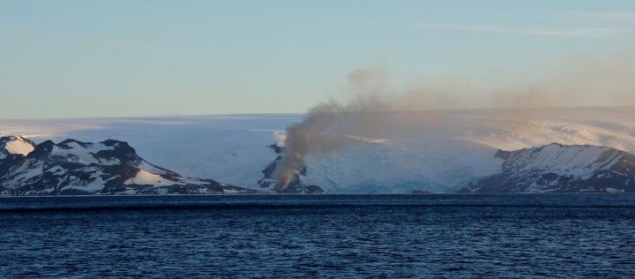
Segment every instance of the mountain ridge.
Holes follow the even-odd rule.
[[[58,143],[48,140],[37,144],[23,137],[9,136],[0,138],[0,195],[8,196],[29,195],[96,195],[131,194],[212,194],[235,193],[255,193],[255,190],[220,183],[215,180],[185,177],[175,172],[152,164],[142,159],[127,142],[110,139],[98,143],[84,142],[69,138]],[[32,150],[26,154],[7,148],[18,140],[31,146]]]
[[[565,145],[557,143],[513,151],[499,150],[494,157],[504,160],[498,173],[482,178],[460,190],[459,193],[580,193],[584,192],[603,193],[635,192],[635,155],[624,151],[609,147],[589,145]]]

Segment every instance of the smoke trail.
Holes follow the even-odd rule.
[[[327,154],[346,147],[351,141],[338,135],[338,128],[343,125],[348,125],[346,130],[355,132],[362,135],[395,128],[382,125],[381,116],[386,113],[438,109],[490,108],[495,109],[515,108],[508,113],[522,113],[525,108],[635,105],[635,59],[627,54],[606,61],[583,58],[571,60],[555,71],[548,74],[546,79],[521,85],[515,84],[506,84],[502,81],[497,81],[482,88],[475,87],[469,82],[460,79],[438,81],[407,89],[397,94],[390,86],[385,72],[376,68],[361,69],[349,74],[347,90],[351,97],[347,102],[341,103],[334,101],[323,103],[311,109],[303,121],[287,128],[286,150],[276,169],[276,190],[280,192],[284,191],[293,178],[297,170],[303,166],[303,159],[310,154]],[[402,117],[400,123],[402,132],[416,125],[418,118]]]
[[[276,169],[276,190],[280,192],[284,191],[293,178],[295,173],[303,164],[303,159],[308,153],[327,154],[345,147],[351,140],[336,134],[333,128],[342,123],[343,119],[354,119],[354,126],[362,131],[374,130],[372,121],[368,121],[369,115],[387,108],[382,94],[386,91],[384,73],[375,68],[356,70],[349,75],[348,92],[354,97],[344,104],[339,103],[334,100],[320,104],[310,110],[306,118],[302,122],[289,126],[286,131],[287,135],[285,142],[286,150]]]
[[[309,141],[313,141],[318,139],[323,135],[326,128],[331,125],[332,117],[328,111],[321,111],[317,110],[308,114],[308,117],[303,121],[287,128],[287,137],[285,142],[286,150],[279,164],[276,169],[276,190],[283,191],[291,181],[295,171],[299,169],[302,165],[302,159],[310,151]]]

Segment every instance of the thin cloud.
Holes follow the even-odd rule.
[[[591,20],[603,21],[624,22],[631,22],[635,23],[635,12],[592,12],[576,11],[566,12],[566,15],[575,18]]]
[[[498,34],[514,34],[536,36],[565,37],[599,38],[608,37],[616,37],[635,33],[635,30],[627,29],[601,28],[582,28],[560,29],[558,28],[542,29],[515,27],[502,25],[465,24],[431,23],[424,23],[422,24],[415,24],[416,27],[431,30],[463,32],[489,33]]]
[[[635,32],[635,30],[623,29],[599,28],[585,28],[581,29],[532,29],[522,30],[522,33],[529,35],[544,36],[576,37],[613,37],[625,35],[630,34]]]

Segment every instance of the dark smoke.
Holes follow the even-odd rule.
[[[384,106],[388,103],[383,98],[383,94],[386,90],[384,83],[384,73],[375,68],[356,70],[349,75],[348,92],[354,96],[345,105],[333,100],[321,104],[311,109],[305,119],[301,122],[288,127],[286,131],[287,135],[285,143],[286,150],[276,170],[276,190],[280,192],[284,191],[293,178],[295,173],[303,164],[303,159],[308,154],[327,154],[343,148],[352,141],[348,138],[338,134],[334,128],[345,120],[352,121],[355,128],[363,131],[376,130],[375,123],[369,120],[368,116],[388,108]]]
[[[285,142],[286,150],[279,164],[276,169],[276,191],[284,191],[293,177],[295,171],[299,169],[304,164],[302,160],[311,149],[310,142],[319,142],[326,132],[329,126],[331,126],[335,118],[334,110],[321,110],[324,105],[315,109],[301,122],[287,128],[287,137]]]
[[[332,100],[312,108],[304,120],[287,128],[286,149],[282,159],[276,169],[276,191],[284,191],[297,170],[303,165],[303,159],[310,154],[315,155],[331,153],[347,146],[352,142],[338,133],[337,126],[346,123],[349,131],[354,130],[358,135],[371,134],[390,128],[382,125],[380,114],[389,112],[420,111],[442,109],[503,109],[514,108],[508,113],[521,113],[528,108],[555,107],[608,106],[626,106],[635,104],[635,60],[632,55],[620,55],[608,60],[596,60],[585,58],[572,59],[553,71],[545,71],[548,77],[537,82],[523,81],[523,85],[498,81],[483,88],[476,88],[469,82],[457,79],[453,80],[436,81],[407,89],[398,94],[389,87],[386,73],[380,69],[374,68],[357,70],[349,75],[347,89],[350,99],[342,104]],[[403,127],[415,127],[418,119],[414,118],[404,118],[399,125]]]

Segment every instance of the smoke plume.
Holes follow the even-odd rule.
[[[293,178],[295,173],[303,164],[303,159],[308,154],[327,154],[343,148],[350,143],[350,139],[337,134],[336,127],[343,124],[344,119],[351,120],[355,128],[363,131],[374,130],[374,123],[370,120],[369,116],[380,111],[387,109],[383,94],[386,92],[385,75],[381,70],[374,68],[356,70],[349,75],[347,92],[353,97],[346,103],[342,103],[332,100],[320,104],[311,109],[304,120],[287,128],[286,132],[287,136],[285,142],[286,150],[276,169],[276,191],[284,191]]]
[[[308,155],[321,155],[328,154],[346,147],[351,143],[350,139],[337,133],[340,127],[345,126],[347,131],[352,131],[362,136],[394,128],[382,125],[381,115],[394,112],[438,110],[443,109],[512,109],[509,113],[522,113],[523,109],[549,107],[627,106],[635,104],[635,58],[631,55],[620,55],[608,60],[581,58],[572,59],[550,71],[545,71],[545,77],[537,81],[523,80],[494,80],[476,85],[468,79],[452,79],[425,81],[400,91],[391,87],[387,73],[379,68],[370,68],[357,70],[349,74],[345,88],[348,98],[342,102],[331,100],[312,108],[304,120],[287,128],[286,150],[276,169],[276,191],[284,191],[296,173],[303,165],[303,159]],[[416,117],[405,118],[400,123],[402,131],[418,121],[419,114],[411,114]]]

